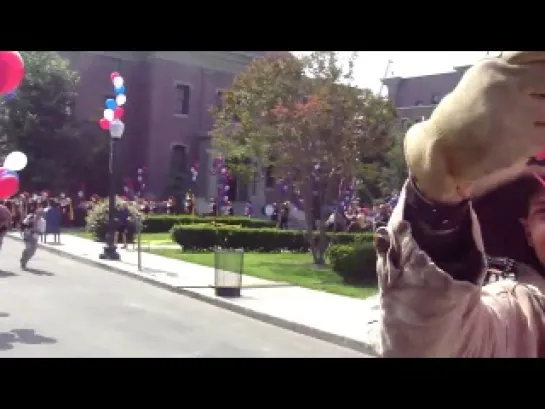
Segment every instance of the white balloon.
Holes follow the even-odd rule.
[[[15,171],[19,171],[23,170],[26,166],[28,161],[27,156],[22,152],[18,151],[14,151],[7,155],[4,161],[3,167],[10,170]]]
[[[111,109],[105,109],[104,112],[104,118],[110,122],[114,120],[114,111]]]
[[[116,103],[118,106],[122,106],[123,105],[126,103],[126,95],[124,94],[118,94],[116,97]]]
[[[118,76],[113,79],[113,84],[115,88],[121,88],[119,87],[123,86],[124,82],[123,78],[120,76]]]
[[[272,215],[274,212],[274,207],[270,204],[265,207],[265,214],[268,216],[272,216]]]

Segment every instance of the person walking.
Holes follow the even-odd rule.
[[[27,215],[21,224],[24,244],[24,249],[21,256],[20,265],[23,270],[26,270],[28,261],[33,257],[37,249],[40,233],[38,230],[42,216],[36,213],[37,208],[35,203],[34,203],[28,207]]]

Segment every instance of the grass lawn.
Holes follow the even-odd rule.
[[[167,233],[143,233],[141,238],[142,244],[148,244],[151,242],[154,244],[172,244],[170,233],[166,232]],[[69,234],[84,238],[91,240],[94,238],[91,233],[84,231],[73,231],[68,233]]]
[[[283,253],[244,253],[244,274],[268,280],[288,283],[304,287],[357,298],[365,298],[377,293],[377,285],[360,286],[346,285],[339,276],[327,267],[318,269],[313,266],[311,254]],[[196,253],[184,252],[180,249],[153,249],[149,252],[156,254],[214,268],[214,255],[210,252]]]

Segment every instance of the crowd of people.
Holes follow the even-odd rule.
[[[392,211],[395,206],[395,198],[384,203],[371,206],[362,206],[358,200],[354,200],[347,209],[333,211],[326,222],[326,228],[331,231],[361,232],[370,231],[375,231],[378,227],[386,226],[390,218]]]
[[[97,195],[93,195],[87,199],[80,195],[73,199],[63,193],[53,195],[45,191],[31,194],[24,192],[16,197],[0,202],[0,244],[6,232],[12,230],[21,231],[25,244],[25,249],[21,258],[21,266],[24,268],[36,250],[39,241],[47,243],[48,237],[52,236],[54,244],[60,244],[60,237],[62,228],[84,227],[87,214],[98,203],[103,199]],[[126,248],[131,224],[129,203],[139,209],[144,215],[155,214],[196,214],[196,196],[190,191],[186,194],[184,202],[179,204],[174,197],[159,201],[143,198],[125,199],[124,204],[119,205],[115,217],[117,234],[116,241],[121,241]],[[334,211],[326,221],[327,230],[353,232],[373,230],[387,223],[394,205],[393,201],[371,207],[361,206],[356,199],[345,211]],[[290,205],[288,201],[278,204],[272,203],[273,212],[269,216],[279,229],[288,229],[290,218]],[[234,207],[229,201],[219,206],[215,198],[210,198],[205,216],[235,216]],[[253,205],[249,200],[245,206],[243,215],[249,217],[253,216]]]

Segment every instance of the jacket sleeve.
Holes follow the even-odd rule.
[[[543,312],[544,297],[534,288],[511,282],[500,282],[481,287],[486,267],[479,223],[469,201],[449,208],[427,202],[410,181],[404,186],[387,228],[379,229],[375,243],[377,250],[377,270],[379,278],[380,307],[378,354],[385,357],[539,357],[545,324]]]

